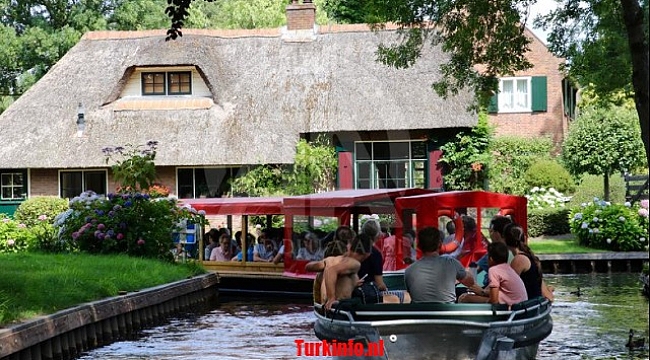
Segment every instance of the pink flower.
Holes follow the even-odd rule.
[[[650,201],[647,199],[645,199],[640,201],[640,206],[644,209],[649,209]]]
[[[643,217],[647,218],[649,215],[649,213],[647,209],[643,208],[641,208],[640,210],[639,208],[638,214]]]
[[[8,239],[7,242],[7,246],[13,246],[15,244],[15,240],[13,239]]]
[[[145,241],[143,239],[139,239],[137,242],[137,245],[141,246],[145,244]]]
[[[48,217],[46,216],[48,215],[43,215],[45,214],[41,215],[38,218],[39,221],[46,221]]]
[[[20,223],[19,225],[18,223],[18,228],[26,228],[26,225],[22,223]]]
[[[116,237],[118,241],[119,240],[121,240],[125,237],[124,236],[122,233],[118,233]]]

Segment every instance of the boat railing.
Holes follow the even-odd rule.
[[[330,312],[324,312],[324,308],[319,304],[314,304],[317,315],[332,321],[346,321],[356,325],[378,327],[389,326],[434,324],[470,326],[488,328],[488,327],[511,326],[521,325],[539,320],[549,315],[551,311],[551,307],[547,299],[527,307],[515,310],[502,310],[498,311],[490,310],[472,310],[456,311],[452,310],[444,311],[382,311],[380,307],[385,305],[379,304],[376,311],[354,311],[358,315],[389,315],[397,317],[407,317],[428,315],[429,316],[443,315],[448,316],[490,316],[509,315],[506,320],[488,321],[477,321],[453,319],[420,319],[406,318],[386,320],[362,321],[357,321],[352,311],[338,309],[330,310]],[[518,316],[531,314],[535,312],[535,315],[517,319]],[[337,319],[335,317],[344,317],[348,320]]]

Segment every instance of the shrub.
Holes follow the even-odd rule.
[[[13,217],[19,222],[24,224],[28,227],[32,227],[42,222],[43,221],[38,219],[44,215],[51,222],[59,214],[65,211],[68,207],[68,201],[59,197],[45,196],[31,197],[20,204]]]
[[[575,190],[575,186],[573,178],[565,168],[555,160],[549,159],[539,159],[532,164],[524,173],[524,180],[529,188],[540,187],[549,188],[553,188],[562,193],[573,193]]]
[[[566,234],[572,231],[571,230],[569,224],[569,218],[571,210],[567,208],[547,208],[543,209],[531,209],[528,213],[528,235],[531,237],[537,237],[543,235],[555,235]]]
[[[531,164],[539,159],[549,157],[552,147],[552,142],[550,138],[532,139],[525,139],[520,137],[504,136],[494,138],[490,146],[490,150],[493,155],[493,159],[490,165],[489,178],[490,189],[493,191],[518,195],[524,195],[530,187],[526,185],[524,178],[524,174]]]
[[[184,219],[192,223],[204,225],[205,221],[204,212],[199,213],[187,207],[179,207],[175,198],[166,198],[150,199],[149,194],[133,193],[109,194],[106,198],[91,192],[86,192],[70,201],[70,208],[55,220],[55,225],[60,227],[59,238],[70,243],[81,250],[91,253],[124,253],[135,256],[141,256],[165,259],[171,259],[172,232],[178,229],[179,222]]]
[[[570,224],[572,233],[575,234],[581,245],[616,251],[636,251],[648,249],[648,201],[644,200],[640,205],[632,206],[628,203],[622,204],[614,204],[594,198],[592,202],[583,204],[571,213]]]
[[[4,216],[4,214],[0,214],[0,253],[16,253],[26,251],[31,243],[33,242],[33,234],[28,230],[26,225]]]
[[[596,197],[600,198],[604,194],[603,185],[603,176],[584,174],[581,178],[571,199],[569,206],[574,207],[582,205],[580,204],[591,202]],[[625,184],[623,178],[620,174],[614,174],[609,178],[610,182],[610,201],[613,203],[625,203]]]

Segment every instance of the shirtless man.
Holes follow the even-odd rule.
[[[351,298],[354,288],[358,285],[359,281],[357,273],[360,267],[361,262],[369,256],[372,245],[372,239],[368,236],[364,234],[359,234],[347,244],[347,252],[343,255],[325,258],[326,259],[308,264],[311,271],[323,271],[323,281],[321,285],[321,294],[325,294],[324,301],[325,310],[330,310],[335,302],[339,300]]]

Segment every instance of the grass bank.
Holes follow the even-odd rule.
[[[58,255],[31,253],[0,254],[0,267],[2,271],[0,278],[0,326],[34,317],[39,315],[48,314],[83,303],[117,295],[119,291],[133,291],[176,281],[205,272],[201,268],[191,264],[173,264],[150,259],[135,258],[122,255],[111,255],[63,254]]]
[[[564,234],[566,235],[552,236],[543,236],[529,239],[528,245],[535,254],[547,254],[570,253],[589,253],[602,252],[606,251],[587,247],[580,245],[575,237],[571,234]]]

